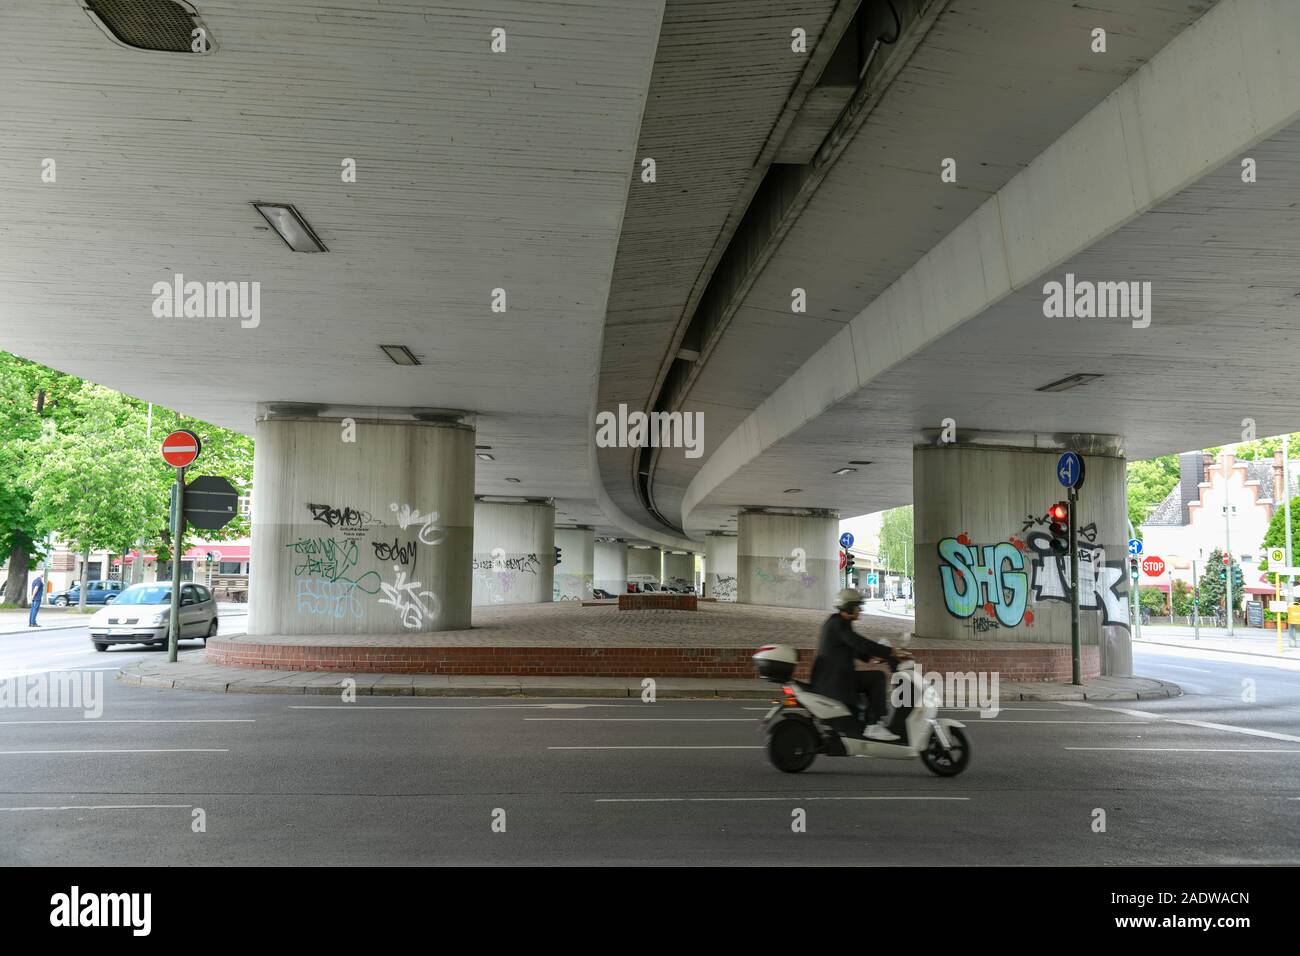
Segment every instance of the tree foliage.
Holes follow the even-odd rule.
[[[1199,582],[1199,606],[1201,614],[1212,614],[1215,608],[1223,605],[1226,592],[1226,578],[1220,576],[1225,567],[1223,560],[1224,554],[1222,549],[1216,548],[1209,556],[1204,567],[1201,571]],[[1244,581],[1240,566],[1234,556],[1231,566],[1231,572],[1233,576],[1233,610],[1241,609]]]
[[[889,570],[901,572],[907,570],[914,574],[914,538],[913,509],[911,504],[886,511],[883,516],[879,537],[880,543],[880,563]]]
[[[1129,462],[1127,468],[1127,498],[1129,518],[1135,530],[1139,529],[1156,506],[1163,501],[1177,484],[1180,477],[1179,461],[1177,456],[1169,455],[1153,459]]]

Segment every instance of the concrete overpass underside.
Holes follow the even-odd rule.
[[[927,550],[970,532],[977,547],[1052,490],[1035,469],[1065,446],[1092,449],[1099,462],[1082,504],[1095,512],[1098,550],[1119,546],[1124,458],[1156,455],[1295,427],[1283,368],[1299,332],[1300,8],[1285,0],[1141,0],[1083,7],[1065,0],[824,0],[569,4],[417,0],[394,6],[263,1],[201,5],[218,47],[208,56],[145,54],[112,44],[79,7],[21,0],[0,11],[4,222],[0,230],[0,348],[257,437],[252,635],[289,641],[464,630],[475,604],[530,604],[612,572],[663,580],[665,559],[625,550],[706,551],[706,533],[740,534],[726,558],[741,602],[824,608],[834,593],[834,518],[917,502],[918,634],[947,640],[971,592]],[[155,315],[153,285],[174,278],[260,283],[257,320]],[[599,444],[596,416],[618,409],[699,415],[705,432],[699,452]],[[1069,640],[1050,605],[1025,620],[1024,595],[995,583],[1014,564],[972,565],[1000,642],[1036,646]],[[1044,314],[1048,281],[1149,284],[1146,317],[1058,318]],[[1128,667],[1126,581],[1109,586],[1105,554],[1089,557],[1097,599],[1085,636],[1106,674]],[[352,507],[364,518],[338,540],[360,555],[332,580],[300,557],[299,543],[322,533],[309,501]],[[287,249],[249,204],[294,203],[329,251],[308,257]],[[327,440],[347,417],[363,425],[356,446]],[[419,364],[395,365],[379,346],[404,345]],[[1040,560],[1024,588],[1043,598]],[[42,181],[43,160],[57,160],[57,181]],[[505,28],[507,48],[493,51],[492,29]]]

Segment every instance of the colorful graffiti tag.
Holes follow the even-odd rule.
[[[992,605],[993,614],[1002,626],[1016,627],[1024,620],[1029,590],[1029,577],[1023,552],[1009,541],[992,545],[974,546],[964,534],[954,538],[945,538],[938,543],[938,551],[942,562],[940,571],[945,603],[950,614],[963,619],[971,617],[982,606]]]

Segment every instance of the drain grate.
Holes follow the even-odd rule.
[[[185,53],[210,52],[211,40],[193,8],[173,0],[83,0],[85,8],[112,36],[125,45],[142,50]],[[204,45],[200,52],[193,49],[195,29],[203,30]]]

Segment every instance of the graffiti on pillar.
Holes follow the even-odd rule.
[[[337,529],[346,535],[353,536],[364,533],[368,528],[377,523],[369,512],[348,506],[337,506],[329,504],[308,503],[307,507],[312,516],[312,520],[320,522],[333,529]]]
[[[295,582],[296,612],[340,620],[347,619],[361,619],[364,615],[364,608],[360,598],[361,594],[374,594],[379,592],[378,574],[369,571],[359,582],[349,579],[330,580],[317,576],[301,577]]]
[[[407,504],[390,503],[390,510],[395,513],[398,525],[401,530],[405,530],[411,527],[419,526],[418,539],[425,545],[435,545],[441,542],[445,536],[445,531],[437,525],[439,518],[438,512],[431,512],[427,514],[422,514]]]
[[[956,537],[945,538],[939,542],[940,574],[945,604],[950,614],[961,619],[971,618],[981,607],[1002,626],[1015,627],[1021,623],[1026,613],[1029,588],[1029,577],[1024,552],[1011,541],[987,545],[974,545],[964,533]]]
[[[377,603],[391,605],[398,613],[404,627],[412,629],[423,627],[427,619],[436,618],[440,612],[440,605],[437,596],[428,590],[421,590],[423,584],[414,580],[408,580],[406,572],[402,570],[400,565],[394,565],[393,569],[396,575],[395,581],[391,583],[384,582],[380,585],[383,595]]]
[[[293,567],[293,576],[316,575],[330,581],[337,581],[356,565],[359,557],[359,548],[357,542],[352,540],[315,537],[300,537],[287,545],[300,559]]]
[[[540,564],[537,555],[532,553],[513,557],[505,557],[496,555],[494,549],[494,557],[486,559],[474,559],[472,566],[475,571],[483,570],[496,572],[513,571],[532,574],[537,574]]]
[[[1070,559],[1051,550],[1051,535],[1045,529],[1050,522],[1049,516],[1028,516],[1019,534],[995,544],[975,545],[966,533],[939,541],[940,575],[945,605],[951,616],[971,620],[975,634],[1003,627],[1033,626],[1036,616],[1030,601],[1070,601]],[[1101,625],[1128,628],[1126,560],[1107,561],[1105,547],[1095,545],[1098,534],[1095,522],[1079,528],[1080,609],[1101,612]]]
[[[714,578],[712,586],[712,595],[719,601],[735,601],[737,584],[735,575],[718,574]]]
[[[415,541],[411,540],[401,544],[395,537],[392,542],[378,541],[371,542],[375,558],[382,561],[392,561],[405,567],[410,567],[413,571],[418,555]]]
[[[592,584],[592,576],[574,573],[556,574],[553,583],[553,601],[581,601],[591,594]]]

